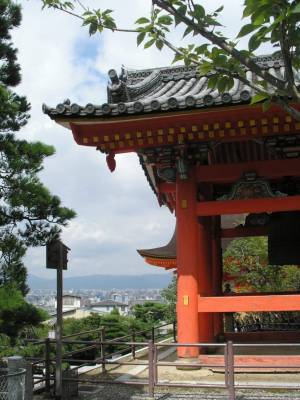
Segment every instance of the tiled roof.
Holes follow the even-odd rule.
[[[143,249],[137,250],[139,254],[143,257],[148,257],[156,259],[156,258],[163,259],[176,259],[176,229],[170,241],[167,245],[161,247],[149,249]]]
[[[122,116],[127,115],[200,108],[224,105],[245,103],[249,102],[253,93],[251,88],[238,80],[234,79],[234,85],[230,91],[222,94],[207,87],[208,76],[199,74],[195,66],[175,66],[173,67],[138,70],[123,69],[119,77],[115,70],[110,70],[108,74],[110,79],[107,89],[107,103],[96,105],[91,103],[84,105],[72,104],[69,99],[53,108],[43,105],[43,111],[52,118],[67,117],[89,118],[97,117]],[[265,56],[259,56],[253,60],[273,75],[280,79],[284,77],[284,65],[281,57]],[[249,70],[246,74],[249,81],[253,81],[257,78]]]
[[[104,300],[99,302],[91,304],[91,307],[99,307],[116,306],[127,306],[127,304],[112,300]]]

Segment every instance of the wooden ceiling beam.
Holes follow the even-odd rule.
[[[271,198],[250,199],[242,200],[235,200],[213,201],[203,201],[197,203],[196,212],[198,216],[204,216],[227,215],[250,213],[272,212],[287,211],[295,211],[300,210],[300,194],[295,196]]]
[[[198,296],[198,312],[212,312],[216,313],[221,312],[258,312],[281,311],[300,311],[300,294],[278,294],[274,295],[253,295],[249,296],[245,295],[241,297],[237,295],[233,296],[206,297]]]
[[[224,238],[237,238],[246,237],[263,236],[267,236],[268,234],[268,228],[267,226],[257,227],[243,226],[239,226],[234,228],[222,229],[221,232],[221,237]]]
[[[259,177],[263,177],[267,179],[278,179],[287,176],[300,176],[300,161],[298,157],[293,159],[289,159],[271,160],[240,163],[230,164],[202,165],[197,167],[197,181],[200,183],[210,182],[208,183],[231,183],[239,180],[245,172],[255,172]]]

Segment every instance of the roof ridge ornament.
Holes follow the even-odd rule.
[[[113,85],[117,85],[121,82],[120,81],[119,77],[115,69],[111,69],[108,71],[108,75]]]
[[[95,117],[120,116],[136,114],[165,112],[188,109],[195,109],[244,104],[249,103],[253,94],[252,88],[234,77],[234,86],[228,92],[222,93],[215,89],[210,89],[207,85],[210,74],[199,75],[196,66],[180,66],[167,67],[139,70],[131,70],[122,66],[120,75],[114,68],[108,71],[109,81],[107,87],[107,102],[103,104],[91,104],[84,106],[73,104],[68,100],[64,101],[53,108],[43,105],[43,111],[53,119],[57,117]],[[284,79],[284,65],[280,54],[253,57],[253,60],[265,69],[276,75],[280,79]],[[248,73],[247,78],[251,82],[255,82],[256,76],[252,73]],[[300,75],[296,78],[297,84],[300,83]]]

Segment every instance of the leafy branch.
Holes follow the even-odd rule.
[[[300,7],[298,0],[261,0],[258,4],[257,0],[244,0],[243,18],[248,18],[247,23],[242,26],[236,38],[232,40],[226,38],[220,30],[222,26],[219,19],[223,6],[208,14],[198,0],[152,0],[152,8],[149,16],[142,16],[136,21],[137,29],[125,29],[118,27],[113,15],[113,11],[109,9],[102,9],[92,10],[82,4],[80,0],[67,1],[59,0],[42,0],[43,7],[55,8],[81,19],[84,26],[88,26],[90,36],[105,29],[113,31],[137,33],[137,45],[143,44],[145,49],[149,48],[154,45],[161,51],[165,45],[174,52],[174,62],[182,61],[187,65],[196,65],[200,73],[208,77],[208,86],[221,92],[228,91],[234,86],[234,79],[238,79],[254,91],[255,95],[252,99],[252,103],[262,102],[265,110],[272,103],[276,103],[295,118],[300,121],[300,114],[295,105],[300,103],[299,80],[296,75],[300,65],[300,25],[299,21]],[[280,55],[284,63],[285,69],[285,76],[279,76],[257,63],[253,52],[257,50],[263,43],[270,43],[274,48],[274,55]],[[177,46],[168,39],[171,30],[175,29],[181,24],[184,28],[183,38],[193,35],[193,42],[185,46]],[[237,50],[238,41],[245,36],[249,36],[248,47],[242,50]],[[197,36],[204,40],[200,44],[196,42]],[[247,77],[249,70],[252,74],[251,80]]]

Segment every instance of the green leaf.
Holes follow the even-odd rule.
[[[160,51],[162,49],[164,45],[163,41],[159,40],[157,40],[155,44],[156,44],[156,46]]]
[[[258,14],[253,21],[253,24],[257,26],[258,26],[264,23],[265,21],[265,15],[263,14]]]
[[[193,28],[189,26],[188,26],[185,31],[183,35],[183,38],[192,32],[193,32]]]
[[[96,33],[98,29],[98,25],[94,23],[91,23],[89,27],[89,32],[90,36],[91,36]]]
[[[150,47],[155,43],[156,39],[151,39],[151,40],[145,43],[144,48],[146,49]]]
[[[247,24],[243,26],[240,31],[238,35],[237,34],[237,38],[240,38],[247,35],[256,29],[257,29],[257,26],[255,26],[252,24]]]
[[[199,67],[199,71],[204,75],[208,74],[213,68],[213,64],[209,62],[205,62],[200,66]]]
[[[108,9],[104,11],[103,14],[104,15],[110,14],[114,11],[110,9]]]
[[[294,14],[300,13],[300,3],[298,4],[292,9],[291,13]]]
[[[157,24],[167,25],[171,25],[173,21],[173,20],[170,16],[166,15],[162,15],[164,16],[159,17],[157,22],[159,23]]]
[[[135,21],[135,24],[143,24],[150,23],[150,20],[145,17],[142,17],[140,18]]]
[[[206,52],[209,45],[207,44],[203,44],[195,48],[196,55],[197,54],[204,54]]]
[[[220,78],[216,75],[209,77],[207,84],[207,87],[211,89],[215,89],[215,88],[217,85],[219,79]]]
[[[255,95],[251,98],[251,103],[249,104],[255,104],[257,103],[265,100],[269,98],[268,97],[266,94],[262,93],[259,93]]]
[[[183,16],[185,16],[185,15],[187,11],[187,7],[186,5],[182,5],[177,9],[177,13]],[[175,25],[176,26],[180,24],[181,23],[182,23],[181,19],[176,15],[178,14],[174,15]]]
[[[223,11],[224,7],[224,5],[221,6],[217,9],[213,12],[215,13],[221,13],[219,12]]]
[[[271,104],[271,100],[269,99],[268,99],[262,103],[262,106],[263,112],[269,111],[267,110],[270,108]]]
[[[137,39],[137,45],[139,46],[144,39],[146,35],[146,32],[142,32],[138,34]]]
[[[178,62],[176,61],[181,61],[183,58],[184,57],[180,54],[176,53],[176,55],[175,55],[173,60],[172,63],[172,64]]]
[[[220,78],[217,84],[218,91],[221,93],[224,93],[226,90],[228,86],[229,82],[229,77],[224,76]]]
[[[248,43],[249,50],[252,52],[256,50],[262,43],[261,39],[255,34],[250,38],[250,39]]]
[[[209,15],[207,15],[204,19],[204,20],[207,25],[216,26],[223,26],[222,24],[217,21],[217,20],[213,18]]]
[[[205,11],[204,7],[198,4],[197,3],[194,7],[194,12],[192,14],[197,20],[201,20],[204,16],[205,18]]]

